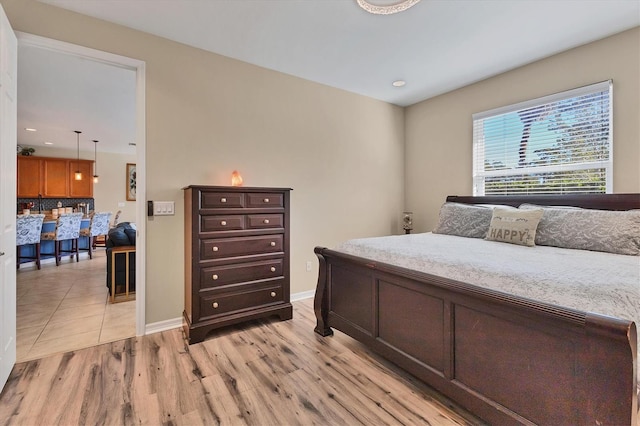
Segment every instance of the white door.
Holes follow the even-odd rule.
[[[16,360],[16,248],[15,244],[16,202],[16,151],[17,111],[16,104],[17,86],[16,82],[17,68],[17,39],[0,4],[0,179],[1,183],[0,188],[0,389],[4,386]]]

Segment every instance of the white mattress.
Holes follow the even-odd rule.
[[[480,239],[428,233],[419,234],[358,239],[345,242],[334,248],[338,251],[496,290],[530,299],[633,321],[640,327],[640,256],[634,256],[542,246],[528,247]]]

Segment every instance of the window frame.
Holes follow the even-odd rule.
[[[489,177],[512,176],[517,176],[525,174],[566,171],[574,171],[597,168],[605,169],[605,193],[613,193],[613,83],[611,79],[601,82],[509,105],[477,113],[472,114],[472,138],[473,142],[472,151],[472,183],[474,196],[485,195],[485,178]],[[568,163],[552,165],[492,170],[484,171],[484,140],[478,136],[483,133],[484,128],[477,124],[478,121],[505,114],[516,112],[581,96],[599,92],[608,92],[609,101],[608,122],[608,159],[604,160],[578,163]],[[551,194],[555,192],[544,192]],[[478,170],[481,166],[482,170]]]

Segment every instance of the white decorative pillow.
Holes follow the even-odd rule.
[[[640,255],[640,210],[616,211],[574,208],[570,209],[559,207],[545,207],[543,216],[538,227],[535,244],[567,248],[607,252],[616,254],[635,255]],[[539,205],[523,204],[519,208],[523,210],[540,209]]]
[[[537,226],[543,214],[543,209],[529,210],[523,210],[496,208],[493,211],[489,229],[486,235],[487,240],[504,242],[521,245],[530,246],[534,246]]]
[[[439,215],[439,221],[432,233],[451,235],[474,238],[484,238],[488,230],[492,215],[492,210],[491,208],[458,203],[447,202],[442,205]]]

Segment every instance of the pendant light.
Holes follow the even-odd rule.
[[[77,131],[73,131],[77,134],[77,169],[74,175],[75,180],[82,180],[82,174],[80,170],[79,155],[79,135],[83,132],[75,130]]]
[[[97,173],[97,143],[100,141],[96,140],[93,140],[94,144],[94,170],[93,181],[94,183],[98,183],[99,181],[99,177]]]

